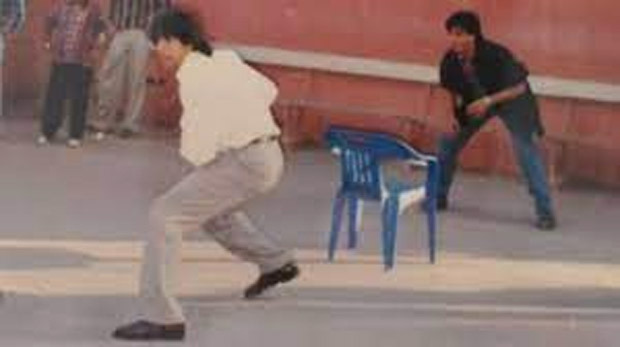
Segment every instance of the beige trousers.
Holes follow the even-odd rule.
[[[230,151],[220,155],[212,162],[196,169],[153,203],[150,212],[150,229],[145,247],[140,286],[140,292],[142,313],[150,320],[162,323],[176,323],[186,321],[175,294],[176,277],[181,260],[180,248],[183,233],[202,229],[214,238],[223,247],[241,259],[256,264],[262,273],[273,271],[292,260],[292,254],[278,245],[266,235],[256,228],[243,210],[245,204],[275,187],[283,170],[283,157],[278,141],[271,141],[248,146],[244,149]]]
[[[146,93],[146,77],[151,45],[143,30],[127,30],[116,33],[107,52],[97,77],[98,81],[97,106],[90,119],[91,126],[104,130],[110,130],[125,129],[137,131],[138,129]],[[122,117],[116,118],[121,111]]]

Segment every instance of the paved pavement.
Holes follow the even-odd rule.
[[[359,251],[341,251],[335,264],[326,263],[324,246],[330,219],[331,200],[337,183],[337,164],[329,154],[318,149],[291,153],[283,182],[274,193],[255,202],[250,209],[256,221],[274,236],[297,250],[303,272],[300,280],[254,303],[238,299],[244,286],[256,276],[252,267],[236,261],[203,235],[187,235],[180,292],[189,318],[189,337],[184,343],[169,345],[208,346],[617,346],[620,338],[620,236],[620,193],[566,188],[556,193],[560,222],[557,232],[545,233],[533,229],[531,203],[522,186],[510,180],[469,175],[459,176],[451,211],[440,216],[440,260],[435,266],[427,264],[424,227],[414,208],[402,217],[398,263],[394,271],[383,272],[379,256],[379,215],[375,206],[367,206]],[[142,235],[147,231],[145,218],[149,201],[182,175],[172,139],[162,136],[130,140],[90,141],[81,149],[71,150],[62,145],[41,148],[34,146],[35,124],[27,120],[2,120],[0,127],[0,221],[0,291],[5,291],[0,303],[0,346],[83,346],[132,345],[113,341],[108,334],[117,324],[131,320]]]

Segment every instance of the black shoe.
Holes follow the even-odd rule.
[[[541,216],[537,218],[536,226],[537,228],[542,231],[551,231],[555,229],[557,225],[557,224],[556,220],[554,216]]]
[[[251,285],[245,290],[244,295],[245,299],[253,299],[260,295],[264,292],[280,283],[285,283],[291,281],[299,275],[299,267],[293,262],[289,262],[280,268],[274,271],[260,275],[256,282]]]
[[[122,139],[128,139],[136,136],[137,135],[137,131],[127,128],[122,128],[117,131],[117,136]]]
[[[86,131],[90,133],[95,133],[100,132],[109,133],[110,131],[111,130],[105,127],[93,124],[87,124],[86,127]]]
[[[169,325],[159,324],[143,320],[140,320],[117,328],[113,333],[113,338],[124,340],[156,340],[179,341],[184,339],[185,335],[185,324],[182,323]]]
[[[437,211],[444,211],[448,209],[448,201],[447,197],[443,196],[438,196],[436,202],[436,207]]]

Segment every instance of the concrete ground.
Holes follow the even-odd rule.
[[[490,346],[617,346],[620,339],[620,215],[620,193],[570,189],[556,192],[560,227],[553,233],[534,230],[531,203],[523,187],[514,181],[470,175],[459,175],[451,211],[440,216],[440,251],[437,265],[427,264],[424,225],[415,208],[401,217],[398,264],[392,272],[383,272],[379,255],[379,216],[376,206],[366,208],[360,248],[356,252],[340,251],[336,263],[325,263],[325,242],[330,220],[331,201],[338,179],[337,162],[323,150],[292,152],[282,184],[272,194],[253,203],[249,210],[259,225],[287,245],[296,248],[303,272],[300,279],[253,303],[240,300],[241,291],[256,275],[252,267],[235,260],[200,234],[187,236],[180,293],[189,319],[189,334],[186,342],[156,345],[213,346]],[[150,201],[182,175],[173,140],[165,136],[89,143],[74,151],[62,145],[35,147],[36,125],[30,120],[6,120],[0,122],[0,221],[0,292],[0,346],[131,346],[111,339],[108,335],[115,326],[131,319],[137,284],[141,241],[146,231],[146,214]]]

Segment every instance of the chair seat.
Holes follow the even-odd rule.
[[[333,209],[332,227],[329,236],[328,259],[333,261],[338,242],[338,237],[344,209],[348,204],[349,218],[349,249],[355,248],[357,241],[357,234],[361,221],[361,201],[373,201],[380,202],[382,211],[382,250],[385,268],[389,271],[394,265],[398,224],[398,216],[407,208],[417,202],[430,201],[429,208],[423,210],[427,217],[428,231],[429,261],[435,263],[435,232],[436,226],[434,205],[438,175],[438,166],[436,158],[418,152],[404,143],[385,134],[367,132],[336,127],[331,127],[326,136],[331,150],[340,157],[342,184],[335,197]],[[402,167],[404,165],[415,169],[420,168],[425,171],[426,179],[422,184],[416,184],[414,180],[403,179],[402,171],[394,171],[389,169]]]
[[[397,198],[399,202],[399,214],[400,214],[414,203],[424,201],[426,194],[426,188],[422,185],[415,185],[410,182],[406,182],[398,180],[390,180],[385,182],[384,188],[385,198]]]

